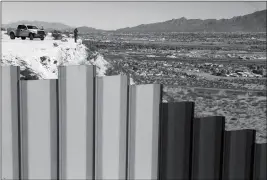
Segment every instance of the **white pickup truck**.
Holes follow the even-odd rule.
[[[23,40],[26,40],[24,39],[29,38],[31,40],[33,40],[35,38],[41,38],[39,39],[44,40],[46,34],[45,34],[44,30],[41,30],[36,27],[36,26],[24,24],[22,25],[18,25],[17,29],[13,30],[10,30],[8,33],[11,39],[20,38]]]

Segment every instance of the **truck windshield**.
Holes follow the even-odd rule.
[[[30,29],[39,29],[35,26],[27,26],[29,30]]]

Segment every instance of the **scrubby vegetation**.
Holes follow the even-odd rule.
[[[52,36],[54,39],[55,40],[61,40],[63,38],[62,33],[61,31],[55,30],[53,31],[52,32]]]
[[[96,46],[89,41],[84,41],[83,39],[82,43],[87,47],[87,60],[95,59],[97,56],[97,54],[98,50]]]

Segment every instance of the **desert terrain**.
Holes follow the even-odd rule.
[[[18,39],[11,40],[4,28],[2,32],[2,55],[1,64],[6,65],[16,65],[21,66],[21,79],[52,79],[57,78],[57,67],[61,65],[93,64],[97,66],[97,76],[106,76],[124,74],[130,76],[131,84],[149,84],[154,83],[163,84],[163,102],[195,101],[195,117],[212,116],[226,116],[226,130],[251,128],[257,131],[257,142],[267,142],[266,128],[266,30],[266,10],[256,13],[227,20],[207,21],[179,19],[158,23],[111,31],[98,30],[86,27],[79,28],[79,42],[74,43],[72,30],[59,30],[47,29],[47,35],[44,41],[36,40],[31,41]],[[196,23],[202,32],[194,32],[190,25],[192,21]],[[219,32],[227,27],[230,32]],[[169,31],[162,32],[162,25]],[[207,22],[211,27],[205,26]]]

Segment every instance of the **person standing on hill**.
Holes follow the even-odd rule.
[[[79,29],[75,28],[74,32],[75,44],[77,42],[78,30]]]

